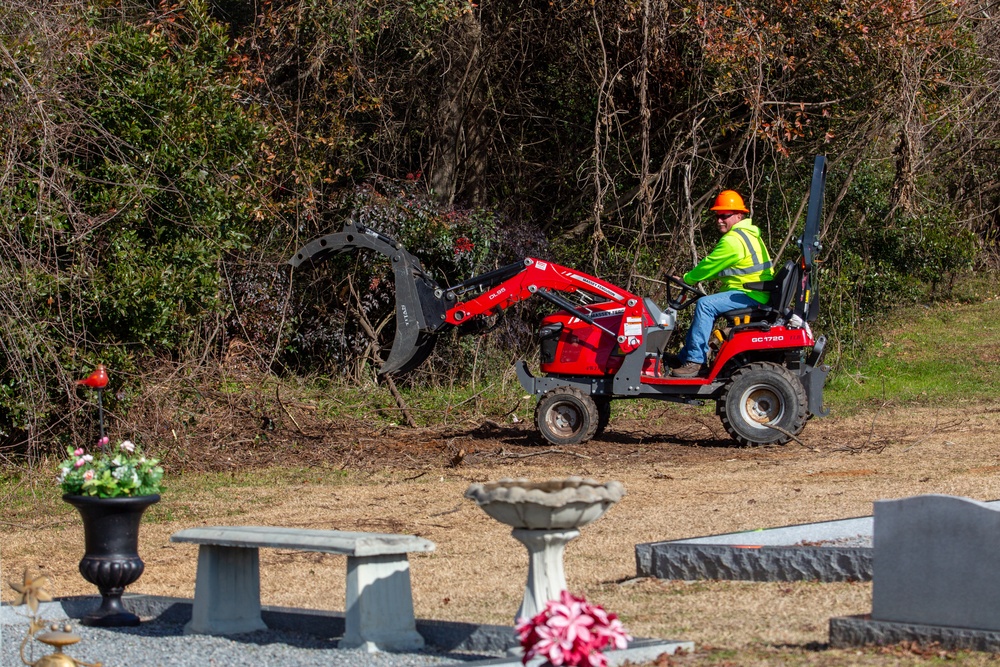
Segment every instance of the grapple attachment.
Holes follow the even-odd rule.
[[[368,249],[381,253],[391,260],[394,274],[396,297],[396,326],[393,344],[388,357],[379,370],[380,374],[405,373],[422,363],[432,352],[438,331],[445,325],[445,308],[438,285],[424,270],[419,260],[394,240],[351,220],[346,223],[342,231],[316,238],[298,250],[287,263],[297,268],[305,262],[317,263],[338,254],[358,249]]]

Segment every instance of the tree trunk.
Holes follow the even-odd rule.
[[[483,97],[480,84],[483,73],[481,58],[481,27],[477,16],[470,11],[455,21],[440,56],[444,67],[442,92],[437,109],[437,123],[429,170],[429,183],[436,198],[447,205],[453,205],[457,200],[466,205],[475,206],[484,202],[484,177],[487,165],[485,146],[486,133],[482,127]]]
[[[922,107],[920,100],[922,57],[909,48],[903,53],[901,67],[900,105],[899,114],[900,123],[899,138],[895,151],[895,175],[890,194],[890,202],[893,209],[899,209],[906,213],[913,212],[914,202],[916,169],[920,158],[923,146],[923,125],[921,117]]]

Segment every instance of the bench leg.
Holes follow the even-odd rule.
[[[408,560],[406,554],[363,557],[347,557],[346,609],[345,632],[338,648],[363,648],[369,652],[384,650],[416,650],[424,647],[424,641],[421,635],[416,631]]]
[[[199,634],[222,635],[252,632],[268,628],[261,619],[259,568],[259,553],[257,548],[228,547],[208,545],[200,545],[199,550],[192,618],[184,629],[185,634]]]

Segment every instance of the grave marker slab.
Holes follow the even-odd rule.
[[[873,601],[871,614],[830,618],[829,630],[830,644],[834,648],[915,641],[925,645],[936,644],[946,650],[974,650],[1000,652],[1000,528],[1000,509],[996,501],[985,503],[962,497],[931,494],[901,499],[875,502],[873,521]]]
[[[877,620],[1000,631],[1000,510],[968,498],[931,494],[896,500],[876,501],[874,512],[873,618]]]

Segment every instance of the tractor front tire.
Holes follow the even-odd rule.
[[[717,412],[727,433],[735,440],[744,445],[784,444],[803,430],[808,416],[806,393],[799,379],[782,365],[761,362],[750,364],[734,373],[717,402]]]
[[[565,445],[580,444],[588,441],[594,436],[598,428],[599,418],[598,408],[593,399],[576,388],[563,386],[551,390],[542,395],[536,407],[535,416],[536,425],[544,438],[551,443],[557,445]]]
[[[599,399],[594,399],[597,409],[598,417],[597,428],[595,432],[595,436],[599,436],[603,434],[610,421],[611,415],[611,400],[606,398],[601,398]]]

